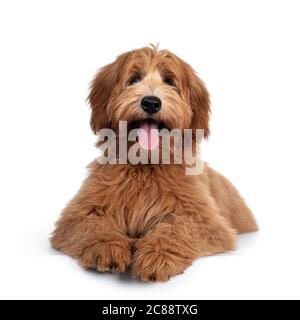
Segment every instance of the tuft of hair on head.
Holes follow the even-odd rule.
[[[160,43],[159,42],[155,45],[152,43],[149,44],[149,47],[156,53],[158,53],[160,49],[159,50]]]

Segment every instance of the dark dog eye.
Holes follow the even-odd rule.
[[[164,79],[164,83],[169,86],[175,87],[175,83],[174,83],[173,79],[169,78],[165,78],[167,79]]]
[[[141,81],[141,77],[137,75],[136,75],[130,79],[129,84],[130,85],[136,84],[137,83]]]

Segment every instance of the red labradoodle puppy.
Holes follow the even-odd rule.
[[[57,224],[51,240],[53,247],[77,259],[82,266],[100,271],[124,272],[129,266],[133,274],[145,281],[166,281],[171,277],[182,273],[196,258],[225,252],[235,248],[237,233],[243,233],[257,230],[257,225],[251,212],[238,192],[228,180],[205,164],[203,173],[199,175],[185,175],[185,164],[104,164],[94,161],[90,166],[90,174],[83,184],[79,192],[64,210]],[[127,121],[129,128],[145,128],[144,138],[151,139],[147,135],[151,129],[164,127],[170,129],[203,129],[206,138],[209,134],[210,101],[206,87],[190,66],[171,52],[148,47],[122,54],[116,61],[102,69],[92,82],[89,100],[92,109],[91,126],[95,133],[106,127],[118,131],[120,119]]]

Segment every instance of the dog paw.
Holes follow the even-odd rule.
[[[125,242],[119,241],[112,241],[110,242],[100,242],[96,243],[91,246],[86,247],[82,255],[79,259],[79,263],[84,267],[94,269],[100,272],[124,272],[131,263],[132,254],[131,253],[131,248],[129,244]]]
[[[134,275],[146,282],[166,282],[173,276],[183,273],[186,268],[191,264],[191,261],[185,257],[180,256],[180,254],[176,253],[176,249],[172,248],[167,249],[165,248],[158,249],[154,246],[146,245],[137,249],[134,254],[131,269]]]

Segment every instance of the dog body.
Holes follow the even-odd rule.
[[[64,210],[51,239],[53,247],[77,259],[82,266],[102,271],[125,271],[128,266],[135,275],[145,281],[166,281],[172,276],[182,273],[196,258],[228,251],[234,249],[236,241],[236,234],[258,230],[254,217],[242,198],[228,180],[205,164],[202,175],[185,175],[185,164],[102,164],[95,161],[89,167],[90,173],[79,192]],[[195,74],[190,66],[168,51],[159,51],[154,48],[145,48],[123,54],[112,64],[102,69],[93,82],[89,98],[92,108],[91,125],[95,133],[103,128],[112,128],[117,131],[117,125],[120,120],[127,120],[129,128],[139,126],[147,129],[155,127],[178,128],[182,130],[202,128],[205,136],[209,135],[209,117],[210,109],[208,93],[203,83]]]

